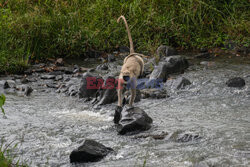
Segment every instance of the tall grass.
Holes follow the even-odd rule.
[[[222,45],[225,40],[230,39],[244,44],[249,44],[249,0],[11,0],[3,7],[5,0],[0,0],[2,7],[0,7],[0,72],[11,71],[22,71],[28,64],[30,60],[43,60],[49,57],[68,56],[84,56],[85,51],[92,50],[110,51],[121,45],[128,45],[128,40],[124,25],[116,23],[116,19],[121,15],[125,15],[131,29],[134,42],[137,51],[154,52],[157,47],[161,44],[171,45],[176,47],[189,48],[214,47]]]

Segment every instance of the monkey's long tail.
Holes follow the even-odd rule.
[[[132,39],[131,35],[130,30],[127,23],[126,19],[123,15],[121,16],[117,19],[118,24],[121,18],[122,18],[125,24],[127,31],[130,44],[130,54],[134,53],[134,48]]]

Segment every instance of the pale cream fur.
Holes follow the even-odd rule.
[[[131,97],[129,102],[129,106],[132,107],[133,105],[134,100],[136,96],[136,81],[139,76],[142,75],[144,68],[144,62],[142,58],[144,55],[136,53],[134,51],[133,43],[130,31],[126,20],[124,16],[120,16],[117,21],[118,23],[120,19],[123,19],[124,22],[128,33],[128,36],[130,44],[130,53],[124,60],[122,68],[119,76],[118,87],[118,106],[121,106],[122,108],[122,90],[125,82],[123,78],[125,76],[129,76],[130,78],[129,82],[133,85],[135,85],[130,88],[131,92]]]

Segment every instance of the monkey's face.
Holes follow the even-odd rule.
[[[123,76],[122,78],[126,84],[127,83],[128,83],[131,78],[130,72],[127,70],[123,72],[122,75]]]

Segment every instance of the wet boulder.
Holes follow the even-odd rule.
[[[6,80],[4,84],[4,89],[12,88],[16,88],[16,82],[13,80]]]
[[[177,52],[175,48],[168,46],[162,45],[158,47],[156,53],[160,58],[165,57],[176,55],[177,55]]]
[[[168,97],[167,92],[166,94],[166,90],[162,89],[143,89],[145,90],[141,90],[141,94],[143,95],[141,95],[143,99],[149,98],[154,99],[160,99]]]
[[[5,89],[11,88],[10,87],[7,81],[3,80],[1,80],[0,83],[0,88]]]
[[[153,79],[162,80],[164,83],[167,79],[169,74],[178,73],[183,73],[185,69],[187,69],[189,66],[188,61],[183,57],[179,55],[175,55],[177,56],[171,56],[167,57],[164,61],[160,62],[158,66],[156,66],[151,74],[149,79],[151,80]]]
[[[243,78],[239,77],[235,77],[230,79],[226,82],[226,85],[229,87],[244,87],[245,85],[245,80]]]
[[[191,84],[191,83],[187,78],[183,77],[180,77],[174,80],[168,80],[166,84],[168,86],[172,89],[182,89],[186,87],[186,86]]]
[[[95,76],[87,72],[83,74],[79,89],[78,94],[80,98],[84,98],[95,97],[96,93],[101,85],[98,84],[102,84],[99,82],[103,80],[101,79],[103,78]]]
[[[32,87],[26,85],[24,89],[24,95],[29,96],[30,96],[33,91]]]
[[[110,104],[116,101],[117,101],[117,82],[115,78],[113,77],[108,77],[97,92],[95,102],[94,100],[93,104],[101,105]]]
[[[122,114],[121,119],[119,122],[118,131],[118,133],[121,135],[130,134],[134,134],[147,130],[151,128],[151,124],[153,121],[151,117],[149,117],[145,111],[137,107],[129,108],[127,110],[126,105],[121,113]]]
[[[32,87],[31,87],[27,85],[18,85],[15,89],[19,92],[16,92],[22,95],[29,96],[30,96],[33,91]]]
[[[154,69],[154,68],[156,65],[156,63],[155,58],[151,58],[153,59],[149,59],[144,65],[144,69],[142,78],[143,77],[146,77],[151,74]]]
[[[158,66],[155,67],[149,78],[151,80],[162,80],[164,83],[168,77],[167,68],[167,66],[165,62],[160,62]]]
[[[70,163],[82,163],[91,162],[95,162],[99,161],[110,153],[113,152],[113,149],[105,146],[100,143],[97,142],[93,140],[85,140],[85,141],[82,146],[72,151],[70,155]]]
[[[185,69],[187,69],[189,66],[187,59],[186,59],[183,57],[179,55],[175,55],[177,56],[170,56],[165,59],[166,65],[166,69],[168,74],[179,73],[183,73]]]

